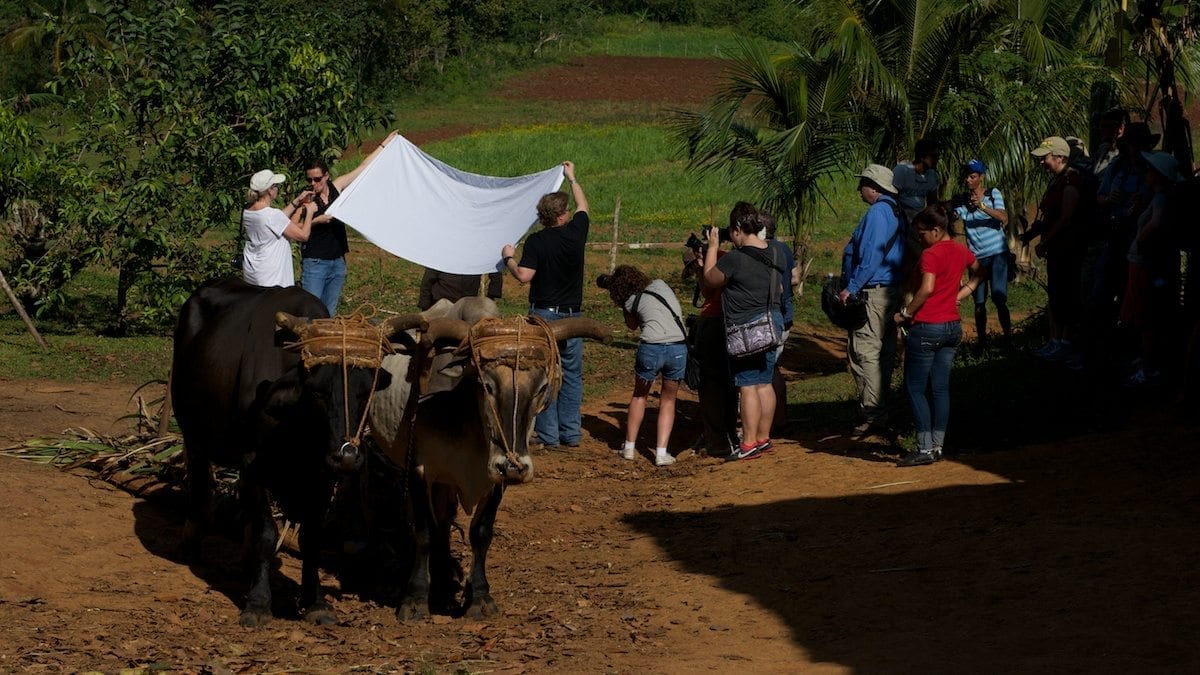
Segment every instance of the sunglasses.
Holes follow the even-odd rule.
[[[311,183],[315,183],[319,182],[327,176],[323,175],[316,177],[306,176],[307,182]]]

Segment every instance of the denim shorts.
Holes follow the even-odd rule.
[[[777,359],[777,350],[771,350],[762,354],[745,358],[730,358],[729,361],[735,387],[741,387],[769,384],[773,381],[774,369]]]
[[[636,354],[635,373],[638,378],[647,382],[653,382],[661,371],[665,380],[683,380],[685,376],[686,364],[688,351],[686,343],[656,344],[640,342]]]

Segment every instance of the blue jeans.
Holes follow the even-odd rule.
[[[635,374],[641,380],[648,383],[653,383],[661,372],[664,380],[680,381],[685,377],[688,349],[687,344],[683,342],[668,344],[656,344],[640,342],[635,357]]]
[[[331,317],[335,315],[341,291],[345,281],[346,267],[344,256],[336,259],[303,258],[301,284],[302,288],[320,299],[325,306]]]
[[[912,408],[918,451],[925,452],[942,447],[950,413],[949,377],[956,349],[962,338],[961,321],[952,321],[945,323],[916,323],[909,330],[905,343],[904,370],[904,381]]]
[[[981,342],[986,338],[987,312],[985,303],[989,293],[995,307],[998,320],[1005,338],[1011,335],[1011,317],[1007,306],[1009,261],[1006,253],[978,258],[978,262],[985,272],[983,278],[973,293],[976,330]]]
[[[583,338],[572,338],[558,343],[562,369],[562,383],[556,398],[548,400],[546,409],[537,416],[534,429],[538,441],[547,447],[561,444],[578,445],[581,439],[582,370]],[[580,313],[558,312],[532,308],[529,313],[551,322],[559,319],[580,316]]]

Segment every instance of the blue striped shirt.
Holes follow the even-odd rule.
[[[987,214],[981,208],[970,211],[964,206],[956,208],[956,213],[963,221],[970,250],[978,259],[1003,253],[1007,246],[1003,222]],[[1005,205],[1002,193],[996,188],[992,188],[984,193],[981,202],[992,210],[1005,210]]]

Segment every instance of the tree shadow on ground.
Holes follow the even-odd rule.
[[[654,537],[663,550],[688,572],[705,575],[783,619],[795,640],[817,662],[835,662],[860,672],[1154,671],[1193,672],[1200,666],[1200,624],[1194,610],[1200,598],[1195,560],[1200,550],[1195,528],[1200,488],[1200,465],[1194,452],[1199,434],[1160,431],[1159,437],[1174,439],[1147,455],[1130,455],[1126,444],[1148,432],[1133,428],[1116,435],[1096,435],[1065,448],[1041,445],[1016,452],[971,455],[966,462],[997,477],[995,485],[953,486],[900,494],[882,494],[865,485],[860,495],[797,499],[695,512],[645,511],[624,518],[635,528]],[[926,468],[909,470],[897,479],[919,480]]]
[[[689,572],[706,575],[783,619],[796,642],[818,662],[835,662],[860,672],[1153,671],[1185,672],[1200,669],[1200,622],[1194,610],[1200,599],[1200,581],[1194,561],[1200,550],[1195,524],[1200,512],[1200,431],[1162,409],[1167,392],[1128,391],[1116,385],[1120,369],[1110,362],[1080,373],[1012,352],[975,359],[963,353],[952,372],[952,413],[947,438],[950,460],[996,476],[994,485],[941,486],[924,491],[881,494],[888,486],[863,486],[861,495],[797,499],[695,512],[645,511],[624,518],[631,526],[655,538],[663,550]],[[811,451],[891,462],[899,451],[889,440],[855,441],[846,434],[855,417],[854,402],[794,403],[792,437]],[[911,436],[911,419],[903,390],[892,397],[893,427]],[[920,481],[932,468],[897,470],[897,481]]]

